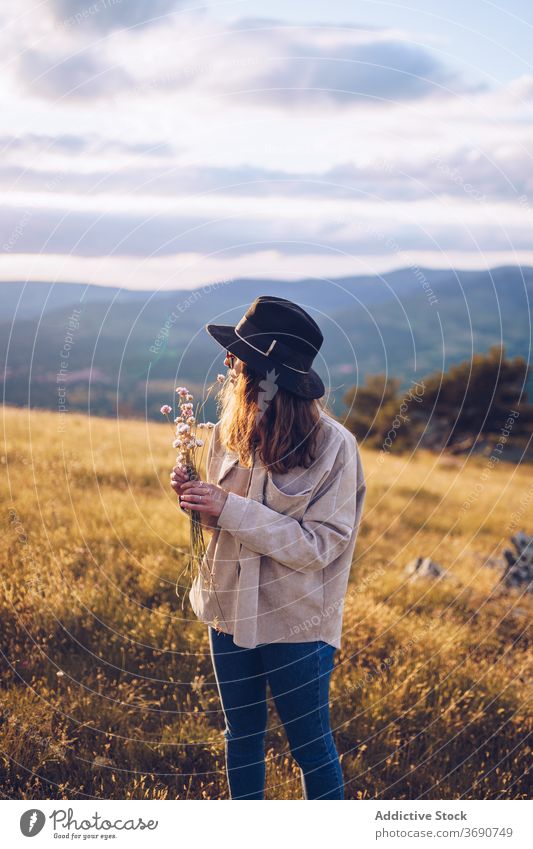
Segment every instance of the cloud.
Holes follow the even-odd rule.
[[[88,135],[84,136],[73,134],[48,135],[35,133],[30,133],[23,136],[12,136],[8,135],[0,136],[0,147],[4,154],[20,154],[62,155],[75,156],[85,154],[90,154],[98,156],[102,154],[132,155],[145,157],[168,157],[176,152],[175,146],[163,140],[131,142]],[[24,167],[24,171],[31,175],[33,169]]]
[[[507,89],[511,97],[517,100],[526,101],[533,100],[533,76],[529,74],[525,74],[511,81],[508,85]]]
[[[466,82],[451,68],[447,67],[429,50],[394,31],[330,25],[296,26],[276,21],[258,20],[240,20],[222,34],[207,31],[200,43],[205,44],[204,53],[210,58],[202,63],[188,62],[188,73],[184,74],[175,66],[176,87],[205,87],[208,91],[223,92],[251,105],[274,104],[285,108],[297,106],[308,107],[339,106],[415,100],[431,96],[452,96],[458,92],[482,90],[480,85]]]
[[[206,216],[159,214],[150,216],[138,213],[74,212],[68,209],[9,209],[0,207],[0,245],[13,242],[10,236],[16,229],[17,222],[24,221],[21,235],[12,246],[9,253],[46,253],[94,257],[112,255],[143,257],[148,256],[162,256],[186,252],[205,253],[207,243],[210,251],[221,251],[228,255],[238,255],[256,250],[265,240],[285,238],[283,221],[262,222],[247,216],[212,221]]]
[[[529,135],[521,140],[517,139],[506,143],[496,142],[487,142],[482,150],[474,147],[464,146],[433,158],[432,184],[436,194],[445,195],[469,195],[475,200],[516,200],[522,196],[530,196],[533,189],[533,136]]]
[[[396,239],[405,251],[477,250],[473,235],[482,247],[528,249],[529,234],[520,200],[533,194],[533,129],[527,101],[533,91],[530,75],[487,91],[465,81],[430,50],[395,31],[344,26],[296,26],[277,21],[247,20],[217,23],[202,15],[183,13],[160,26],[133,30],[109,26],[104,38],[82,26],[55,27],[49,39],[26,41],[17,66],[26,91],[13,91],[10,130],[0,140],[4,154],[0,166],[0,188],[13,193],[0,212],[0,222],[11,260],[33,254],[82,258],[129,257],[131,262],[154,255],[162,263],[177,255],[201,256],[229,264],[266,250],[286,258],[320,256],[387,254],[387,238]],[[44,105],[24,97],[27,91],[44,99]],[[369,222],[383,235],[382,239],[364,226]],[[24,135],[30,111],[33,132]],[[260,116],[250,106],[269,109]]]
[[[77,25],[84,25],[99,31],[104,32],[125,28],[133,28],[137,29],[149,26],[155,23],[160,23],[161,18],[168,15],[184,6],[191,7],[194,3],[183,0],[127,0],[62,0],[48,0],[48,5],[58,25],[65,27]]]
[[[410,100],[444,93],[459,86],[459,81],[453,73],[443,67],[424,49],[412,44],[378,40],[373,43],[330,46],[326,49],[305,41],[288,44],[286,55],[269,63],[250,81],[250,85],[261,89],[260,96],[281,104],[292,105],[348,104],[355,102]]]
[[[306,186],[306,176],[252,166],[220,167],[198,166],[181,166],[172,161],[164,165],[151,166],[145,163],[149,157],[142,152],[143,148],[150,149],[148,144],[124,145],[109,143],[91,150],[97,156],[106,151],[114,152],[116,146],[118,154],[135,153],[137,148],[141,149],[138,165],[127,166],[119,160],[118,167],[103,169],[95,156],[94,169],[88,170],[89,161],[85,159],[83,170],[76,171],[72,168],[64,172],[46,166],[34,167],[18,163],[0,164],[0,186],[8,190],[10,186],[16,185],[18,191],[44,191],[52,184],[57,192],[86,194],[113,193],[120,195],[143,192],[152,196],[171,197],[216,193],[227,195],[263,196],[281,194],[293,195],[306,194],[325,194],[312,185]],[[318,183],[316,175],[310,175],[309,180]],[[156,155],[159,147],[155,145]]]
[[[88,99],[102,96],[106,97],[131,86],[131,80],[124,69],[107,64],[98,57],[96,53],[86,50],[76,55],[59,55],[35,50],[28,50],[21,54],[18,65],[19,76],[30,94],[52,100],[63,98],[78,99]]]
[[[20,55],[19,68],[24,81],[32,85],[33,92],[45,97],[99,98],[119,94],[125,99],[129,94],[147,98],[158,93],[172,98],[178,93],[227,97],[226,102],[257,107],[274,105],[284,110],[296,107],[307,109],[398,103],[431,98],[452,97],[460,92],[478,92],[482,86],[465,81],[454,69],[442,63],[432,51],[394,30],[320,24],[305,26],[265,20],[239,20],[222,27],[196,7],[183,9],[183,15],[160,19],[158,15],[186,5],[167,0],[152,4],[134,2],[99,0],[92,6],[85,5],[85,0],[53,0],[54,15],[64,26],[58,27],[46,51],[30,47]],[[95,11],[86,20],[106,34],[95,47],[86,26],[67,26],[64,22],[94,7]],[[138,28],[147,11],[159,26]]]
[[[492,209],[479,205],[473,209],[464,204],[436,206],[424,201],[415,206],[395,204],[388,208],[379,202],[315,209],[315,215],[298,214],[298,207],[290,208],[283,214],[276,214],[277,205],[249,204],[229,217],[222,212],[227,206],[222,199],[216,210],[200,209],[193,215],[183,203],[183,211],[160,211],[157,203],[149,212],[141,199],[132,198],[131,211],[110,211],[105,207],[86,210],[0,207],[0,244],[9,245],[8,254],[43,254],[95,257],[118,256],[143,258],[188,254],[237,258],[262,251],[276,251],[285,256],[378,254],[385,255],[402,251],[469,250],[529,250],[531,245],[530,225],[519,210],[506,209],[504,225]]]
[[[354,196],[354,190],[361,195],[375,196],[387,200],[413,201],[417,199],[450,197],[469,200],[472,204],[488,201],[515,201],[524,195],[530,196],[533,191],[533,137],[531,133],[511,143],[485,142],[484,150],[469,144],[413,158],[401,157],[386,163],[384,168],[379,160],[364,167],[357,167],[350,163],[340,164],[329,170],[324,177],[340,188],[330,190],[335,194],[347,197]]]
[[[0,168],[0,187],[8,191],[14,185],[18,192],[50,191],[94,197],[99,194],[158,196],[162,198],[197,197],[204,194],[231,199],[236,197],[263,198],[272,197],[334,199],[357,201],[376,198],[386,201],[412,202],[423,199],[451,197],[475,204],[485,201],[512,201],[533,194],[533,135],[531,131],[512,143],[487,142],[483,151],[470,144],[417,156],[405,152],[385,163],[377,157],[363,166],[344,161],[324,171],[294,171],[245,164],[232,166],[181,164],[172,145],[158,140],[133,142],[67,135],[56,138],[36,135],[18,138],[0,137],[4,155]],[[67,170],[59,169],[57,156],[70,159]],[[76,157],[83,157],[83,164],[76,165]]]

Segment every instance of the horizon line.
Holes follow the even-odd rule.
[[[190,287],[160,288],[132,288],[111,283],[86,282],[78,280],[66,281],[10,279],[0,280],[0,284],[13,285],[59,285],[92,287],[104,289],[117,289],[121,291],[129,291],[133,293],[154,292],[167,293],[178,292],[190,292],[243,281],[258,282],[264,280],[278,283],[299,284],[311,281],[316,282],[320,281],[329,282],[362,278],[381,278],[402,272],[429,271],[433,272],[438,271],[449,272],[453,274],[462,274],[491,273],[508,269],[524,271],[533,270],[533,265],[522,265],[517,263],[492,266],[488,268],[474,268],[448,267],[424,265],[414,265],[400,266],[381,273],[344,275],[332,277],[326,277],[318,275],[314,277],[301,277],[294,279],[272,276],[265,278],[259,276],[226,278],[217,279]]]

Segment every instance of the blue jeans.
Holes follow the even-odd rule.
[[[268,682],[277,710],[286,732],[292,754],[301,769],[304,799],[344,799],[343,778],[338,755],[330,729],[328,692],[335,648],[324,641],[262,644],[252,649],[236,646],[231,635],[218,632],[209,626],[211,654],[226,725],[225,736],[226,766],[231,799],[264,799],[265,785],[265,737],[267,722],[266,686]]]

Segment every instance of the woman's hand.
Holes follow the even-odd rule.
[[[181,496],[181,490],[182,484],[189,480],[189,476],[186,469],[183,465],[179,465],[179,464],[174,467],[170,476],[171,486],[178,496]]]
[[[180,508],[187,510],[194,510],[218,517],[223,509],[228,493],[220,487],[197,479],[189,481],[188,472],[183,465],[178,464],[174,467],[170,476],[171,486],[180,499]]]
[[[180,484],[180,507],[187,510],[195,510],[216,517],[220,515],[227,499],[228,492],[221,487],[214,484],[209,484],[201,480],[188,481],[188,480]]]

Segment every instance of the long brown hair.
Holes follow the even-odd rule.
[[[220,440],[225,449],[236,452],[242,465],[250,466],[255,448],[261,462],[271,471],[283,473],[296,466],[309,467],[315,459],[319,436],[321,411],[330,412],[323,400],[310,400],[302,398],[276,385],[272,393],[268,391],[268,384],[243,362],[242,369],[235,379],[227,378],[217,395],[220,423]]]

